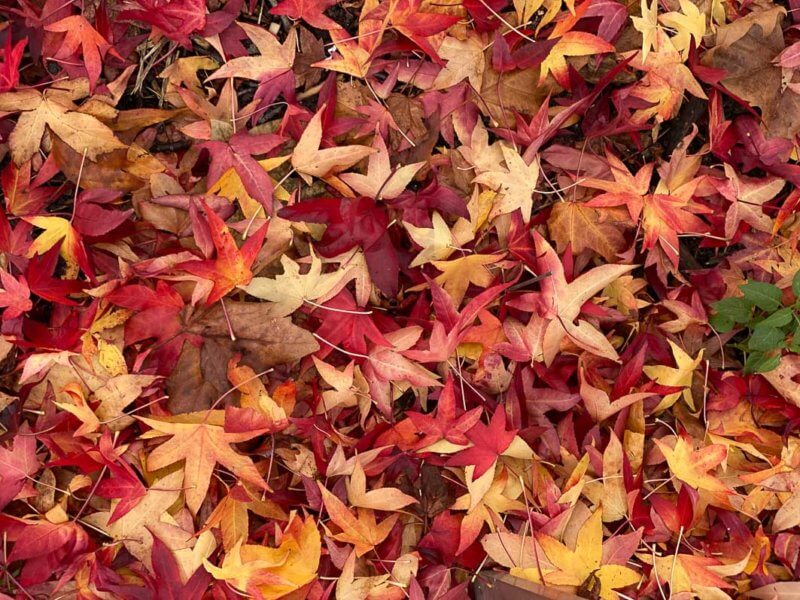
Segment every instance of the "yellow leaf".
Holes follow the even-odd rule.
[[[207,194],[213,194],[221,196],[229,200],[238,202],[245,218],[250,219],[254,217],[265,218],[264,210],[259,202],[250,196],[235,168],[231,167],[212,185],[208,189]],[[277,168],[288,160],[290,156],[268,158],[257,162],[267,171]],[[274,187],[273,194],[274,199],[286,202],[291,195],[282,185]],[[277,180],[270,176],[273,184],[278,184]]]
[[[642,49],[641,51],[642,63],[646,62],[648,53],[657,47],[657,32],[659,28],[658,21],[658,0],[652,0],[648,8],[646,0],[641,0],[641,17],[631,17],[634,28],[642,34]]]
[[[339,178],[359,194],[377,199],[393,199],[402,194],[407,186],[425,163],[421,162],[400,166],[393,170],[391,166],[389,153],[382,135],[375,134],[372,146],[375,152],[369,156],[366,174],[352,173],[342,174]]]
[[[683,391],[666,395],[655,409],[655,413],[668,409],[682,396],[687,405],[694,411],[695,407],[691,389],[693,373],[700,363],[703,356],[702,348],[694,359],[675,343],[669,340],[677,366],[675,368],[662,365],[650,365],[643,368],[644,373],[658,384],[673,387],[685,387]]]
[[[88,95],[88,81],[84,79],[67,82],[61,87],[56,83],[43,94],[32,90],[24,90],[0,94],[0,111],[13,113],[22,111],[17,119],[17,123],[8,140],[13,160],[17,165],[21,165],[31,159],[39,149],[46,127],[79,154],[84,155],[90,160],[94,160],[100,155],[126,146],[116,138],[110,129],[93,116],[79,112],[73,101]]]
[[[264,28],[245,22],[241,22],[237,25],[242,29],[259,52],[259,56],[245,56],[230,59],[219,69],[208,78],[215,79],[237,77],[259,81],[263,79],[266,74],[279,74],[290,70],[294,62],[297,45],[297,30],[291,29],[286,39],[282,44],[274,34]]]
[[[26,217],[25,219],[28,223],[44,230],[33,242],[28,250],[28,257],[44,254],[61,241],[60,254],[65,260],[73,265],[78,264],[78,254],[80,247],[80,237],[78,233],[66,219],[60,217],[46,216]]]
[[[713,444],[694,451],[691,445],[682,437],[678,437],[674,448],[670,448],[666,443],[660,440],[653,440],[666,459],[671,472],[677,478],[696,489],[712,492],[730,493],[732,491],[716,477],[708,472],[719,466],[725,459],[727,455],[727,447],[720,444]]]
[[[560,585],[577,587],[585,585],[594,579],[594,585],[600,587],[600,597],[604,599],[617,598],[613,590],[637,583],[641,577],[636,571],[627,567],[612,564],[602,565],[603,546],[602,511],[597,509],[581,527],[577,535],[576,549],[571,550],[554,538],[543,534],[535,536],[537,540],[555,569],[542,569],[543,581],[539,578],[539,570],[535,568],[512,569],[512,573],[531,580],[551,585]]]
[[[434,212],[432,216],[432,228],[422,227],[417,227],[409,223],[404,224],[413,241],[424,249],[411,262],[411,268],[423,265],[432,261],[442,261],[451,255],[456,246],[451,231],[444,220],[438,212]]]
[[[222,536],[223,546],[227,552],[233,552],[235,548],[246,540],[249,533],[249,520],[246,502],[240,502],[228,494],[217,506],[207,520],[204,529],[219,526]]]
[[[433,265],[443,273],[435,279],[437,284],[441,285],[451,297],[456,307],[460,306],[468,287],[470,283],[484,288],[491,284],[494,277],[487,267],[501,260],[501,256],[477,254],[472,254],[448,261],[432,261]]]
[[[129,426],[134,422],[132,417],[126,415],[122,412],[129,404],[142,395],[142,391],[159,378],[155,376],[130,374],[126,373],[109,378],[104,385],[93,390],[95,399],[101,401],[95,411],[97,415],[111,431],[120,431]]]
[[[319,415],[339,407],[347,408],[360,405],[360,411],[363,415],[371,406],[371,400],[368,393],[368,387],[359,369],[357,369],[353,361],[346,365],[343,371],[339,371],[333,366],[320,360],[316,356],[311,357],[322,380],[334,389],[322,391],[322,401],[318,405],[316,411]]]
[[[470,224],[474,234],[487,223],[498,192],[491,190],[480,192],[476,187],[467,205],[470,216]]]
[[[103,367],[110,375],[115,376],[123,375],[127,374],[127,365],[124,357],[119,348],[115,345],[107,342],[102,338],[98,340],[98,360]]]
[[[322,263],[312,250],[310,268],[307,273],[300,274],[300,265],[284,254],[281,258],[283,273],[272,279],[264,277],[256,277],[246,286],[242,288],[249,294],[258,298],[270,301],[270,316],[279,317],[290,315],[308,301],[323,301],[337,294],[349,281],[350,269],[339,269],[330,273],[322,274]]]
[[[485,68],[484,48],[485,44],[478,36],[474,35],[463,41],[451,36],[446,37],[439,48],[438,53],[442,59],[447,61],[446,65],[437,75],[433,83],[433,90],[445,90],[466,79],[474,90],[480,90]]]
[[[321,538],[314,519],[310,516],[304,520],[292,513],[289,523],[283,532],[280,545],[276,548],[264,546],[238,543],[225,555],[221,567],[217,567],[205,560],[205,566],[215,579],[223,580],[236,589],[252,597],[273,600],[284,597],[314,580],[318,571],[321,552]]]
[[[531,19],[534,13],[536,13],[543,4],[545,0],[514,0],[513,3],[517,17],[517,22],[522,23],[528,23]]]
[[[586,32],[570,31],[560,37],[540,66],[540,73],[539,84],[541,85],[550,73],[559,85],[565,89],[569,89],[569,81],[567,57],[589,56],[612,52],[616,48],[598,36]]]
[[[584,563],[595,568],[599,567],[602,559],[602,543],[603,539],[602,522],[602,511],[595,511],[581,527],[578,533],[575,550],[575,554],[581,557]]]
[[[466,467],[465,471],[468,493],[458,498],[450,510],[466,510],[467,513],[462,521],[459,547],[456,554],[460,554],[476,540],[485,522],[494,532],[496,522],[500,520],[502,515],[512,511],[525,511],[525,505],[517,499],[523,492],[521,484],[517,478],[509,475],[507,469],[501,467],[495,478],[495,468],[488,469],[481,477],[473,479],[475,467],[471,465]]]
[[[154,525],[164,522],[174,524],[174,520],[167,511],[180,497],[182,476],[181,472],[177,470],[156,480],[134,507],[120,518],[109,524],[109,519],[120,502],[119,500],[112,500],[110,510],[87,515],[83,518],[90,524],[100,528],[107,533],[109,537],[122,543],[131,554],[144,563],[149,565],[153,540],[150,530]]]
[[[371,598],[395,598],[389,594],[393,591],[398,591],[400,588],[392,588],[389,582],[390,574],[355,577],[355,567],[356,553],[352,551],[346,560],[336,584],[336,600],[363,600]]]
[[[482,173],[472,181],[481,184],[499,193],[490,214],[491,219],[503,214],[521,210],[523,219],[526,223],[530,220],[533,204],[533,195],[536,191],[539,175],[539,163],[535,158],[529,165],[515,150],[504,145],[502,149],[503,155],[506,165],[503,169]]]
[[[592,574],[599,581],[601,589],[600,596],[603,600],[619,598],[612,590],[625,587],[636,584],[641,580],[642,576],[632,569],[624,566],[616,565],[605,565]]]
[[[603,473],[602,522],[615,522],[628,516],[627,495],[623,480],[623,447],[616,434],[612,431],[606,448],[603,454]]]
[[[604,304],[617,309],[623,314],[627,316],[636,311],[649,305],[648,301],[637,298],[637,294],[646,288],[647,284],[645,280],[641,278],[635,278],[629,275],[625,275],[612,282],[603,289],[602,295],[605,299]]]
[[[666,13],[659,17],[659,21],[667,27],[672,29],[676,34],[671,39],[675,47],[685,59],[688,55],[692,40],[699,46],[706,31],[706,17],[691,0],[679,0],[680,6],[680,12],[676,11]]]

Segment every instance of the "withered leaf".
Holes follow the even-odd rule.
[[[727,71],[722,84],[733,93],[762,110],[762,117],[771,135],[790,139],[800,131],[800,123],[796,116],[800,110],[800,96],[785,84],[783,71],[772,62],[785,48],[784,38],[781,25],[785,11],[782,7],[775,7],[770,10],[755,12],[719,28],[716,38],[716,46],[706,53],[703,59],[704,63]]]
[[[52,155],[56,163],[70,181],[77,182],[79,174],[81,187],[85,189],[98,189],[107,188],[123,191],[134,191],[140,189],[153,174],[162,172],[166,169],[157,159],[141,148],[135,146],[114,150],[103,156],[103,160],[98,162],[82,161],[82,154],[74,150],[67,144],[56,137],[52,142]]]
[[[198,311],[191,318],[184,332],[200,337],[201,343],[200,348],[188,341],[184,346],[177,366],[167,381],[167,389],[170,396],[169,407],[174,414],[206,409],[229,388],[226,375],[227,362],[237,354],[242,355],[241,363],[250,367],[257,373],[278,365],[290,363],[318,350],[319,346],[311,333],[293,324],[289,318],[269,318],[269,304],[227,301],[224,308],[218,303],[207,310]]]

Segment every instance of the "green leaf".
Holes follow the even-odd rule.
[[[762,373],[771,371],[778,367],[780,363],[780,353],[771,354],[767,354],[760,352],[752,352],[748,357],[744,366],[744,374]]]
[[[790,352],[796,353],[800,353],[800,321],[795,317],[793,326],[790,329],[792,337],[792,340],[788,348]]]
[[[746,323],[751,319],[752,305],[746,298],[737,297],[725,298],[712,304],[712,307],[717,314],[731,320],[736,323]]]
[[[778,309],[782,303],[782,291],[774,285],[762,282],[753,281],[740,286],[745,298],[759,308],[768,312],[772,312]]]
[[[795,274],[792,281],[792,290],[796,298],[796,299],[800,300],[800,269]]]
[[[754,328],[748,343],[749,350],[762,351],[768,351],[780,348],[785,345],[785,338],[786,334],[781,330],[776,327],[760,324]]]
[[[709,323],[717,333],[726,333],[732,330],[736,325],[735,321],[726,314],[720,313],[712,315],[709,319]]]
[[[792,308],[786,307],[776,311],[758,323],[758,327],[764,326],[781,328],[792,322],[793,316]]]

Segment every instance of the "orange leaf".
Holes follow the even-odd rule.
[[[555,45],[540,66],[539,86],[543,83],[548,74],[551,73],[558,84],[562,87],[569,90],[571,88],[569,78],[566,57],[589,56],[610,52],[614,52],[614,47],[604,40],[590,33],[571,31],[564,34]]]
[[[308,517],[304,520],[292,513],[288,524],[280,536],[280,543],[277,548],[239,543],[226,554],[221,567],[217,567],[205,560],[205,567],[216,579],[225,581],[236,589],[252,597],[267,600],[274,600],[285,597],[314,580],[317,574],[321,553],[321,540],[314,518]]]
[[[334,534],[333,538],[339,541],[354,545],[357,556],[362,556],[386,539],[399,517],[398,513],[392,515],[378,525],[373,511],[369,509],[358,509],[358,517],[353,515],[344,503],[319,483],[320,489],[325,507],[332,521],[341,529],[340,533]]]
[[[152,450],[146,459],[149,470],[157,470],[184,460],[184,484],[187,507],[196,514],[205,499],[215,465],[220,463],[239,477],[262,489],[268,489],[266,484],[250,458],[234,452],[229,444],[245,441],[264,432],[260,430],[230,433],[224,429],[224,411],[201,411],[172,417],[150,418],[138,417],[155,431],[144,434],[145,439],[167,435],[173,436]]]
[[[708,472],[721,464],[727,456],[727,449],[725,445],[719,444],[713,444],[696,451],[693,450],[691,444],[682,437],[678,437],[674,448],[671,448],[665,443],[657,438],[654,442],[666,459],[671,472],[677,478],[696,489],[714,492],[731,493],[730,489],[715,476]]]
[[[418,502],[415,498],[403,493],[399,489],[390,487],[374,489],[367,491],[366,482],[366,476],[360,462],[356,462],[350,480],[347,485],[348,499],[353,506],[366,509],[388,511],[397,511],[409,505]]]
[[[247,285],[252,279],[251,267],[266,235],[268,223],[264,225],[244,242],[240,251],[237,246],[227,226],[221,218],[202,201],[210,230],[211,236],[216,252],[216,259],[183,262],[177,267],[188,272],[213,281],[213,287],[206,300],[207,305],[212,304],[230,292],[237,286]]]

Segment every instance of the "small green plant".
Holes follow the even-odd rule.
[[[795,302],[789,305],[784,305],[782,292],[776,285],[751,280],[739,287],[744,296],[721,299],[711,305],[715,312],[710,319],[711,326],[722,334],[739,327],[748,332],[743,340],[733,345],[745,354],[744,373],[765,373],[778,367],[783,349],[796,353],[800,352],[800,271],[793,276],[792,286]]]

